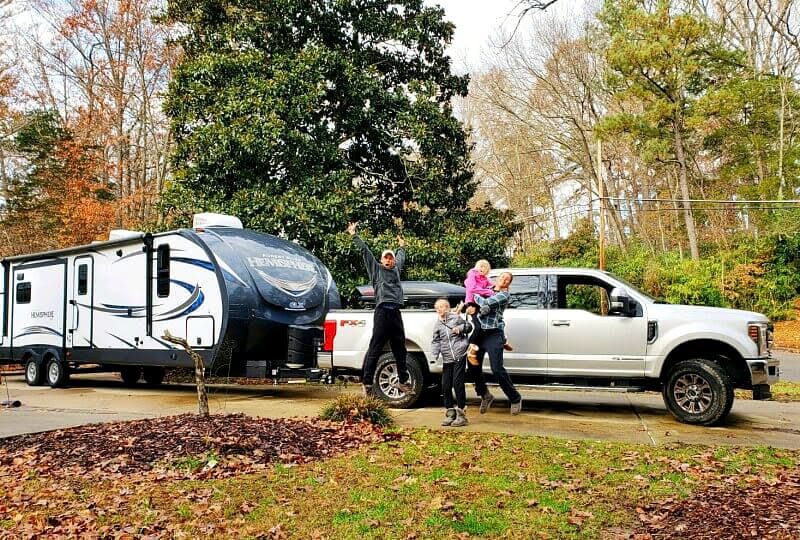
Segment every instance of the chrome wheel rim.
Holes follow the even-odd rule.
[[[34,381],[37,376],[38,368],[35,362],[28,362],[26,370],[26,376],[28,381]]]
[[[713,402],[714,395],[713,390],[707,380],[698,374],[687,374],[680,377],[675,383],[673,391],[673,395],[676,402],[681,409],[692,414],[700,414],[706,412],[710,407]]]
[[[400,399],[406,396],[406,393],[401,391],[395,387],[399,382],[399,376],[396,364],[387,364],[380,372],[378,376],[378,384],[381,391],[384,395],[391,399]],[[410,380],[409,382],[413,388],[413,384]]]
[[[48,368],[48,377],[50,382],[57,381],[60,374],[60,368],[57,362],[51,362]]]

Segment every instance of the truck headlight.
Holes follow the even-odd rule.
[[[752,322],[748,324],[748,335],[758,347],[758,356],[767,356],[771,347],[771,336],[769,330],[769,324],[765,322]]]

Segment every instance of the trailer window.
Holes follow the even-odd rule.
[[[170,248],[168,244],[163,244],[158,246],[157,251],[157,297],[165,297],[169,296],[170,290]]]
[[[30,303],[31,299],[31,282],[23,282],[17,284],[16,289],[16,304],[25,304]]]
[[[88,291],[88,264],[82,264],[78,266],[78,295],[86,295]]]

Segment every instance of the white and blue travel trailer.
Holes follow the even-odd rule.
[[[114,230],[108,242],[3,259],[0,265],[0,304],[2,308],[2,334],[0,338],[0,362],[23,364],[28,384],[65,385],[70,371],[94,365],[96,370],[119,371],[125,382],[134,383],[143,375],[149,384],[160,384],[165,368],[194,365],[185,350],[162,339],[166,332],[185,339],[203,358],[208,370],[232,376],[274,377],[318,376],[315,353],[327,310],[340,306],[339,294],[328,269],[308,251],[294,243],[277,237],[244,229],[237,218],[216,214],[197,214],[192,228],[155,234]]]

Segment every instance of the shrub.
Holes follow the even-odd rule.
[[[321,411],[320,418],[324,420],[343,422],[353,422],[366,421],[382,427],[390,427],[394,425],[394,419],[385,403],[375,398],[349,394],[343,394],[330,402]]]

